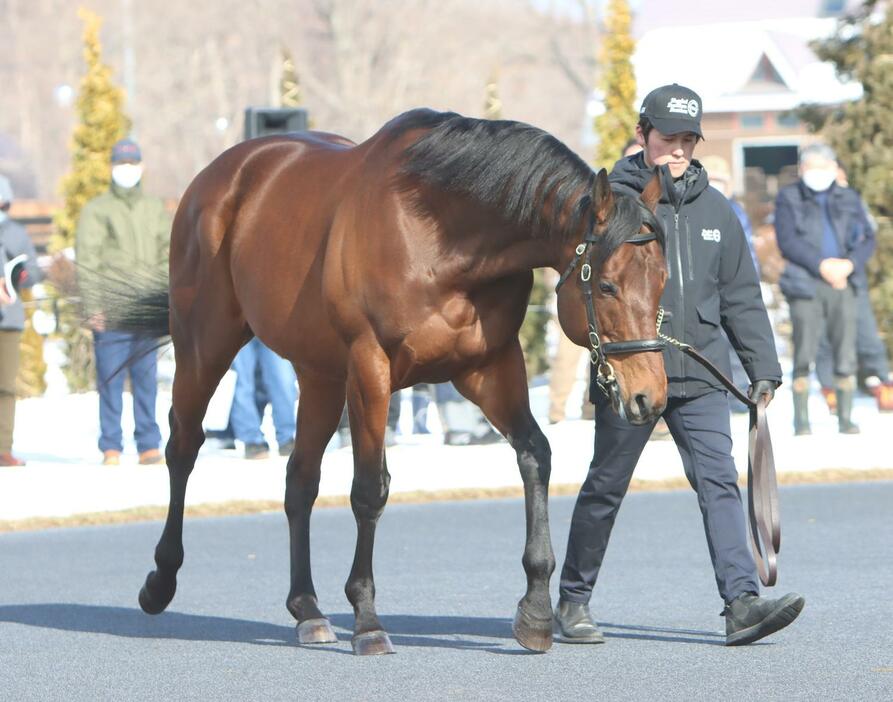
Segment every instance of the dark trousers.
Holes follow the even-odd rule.
[[[663,415],[681,456],[686,476],[697,494],[710,555],[720,596],[727,602],[746,592],[758,592],[756,569],[748,544],[743,506],[737,483],[737,472],[731,454],[732,444],[728,401],[725,392],[716,391],[696,398],[671,398]],[[560,598],[579,603],[588,603],[600,570],[614,522],[638,460],[655,424],[634,426],[617,416],[607,401],[600,397],[596,407],[594,456],[574,508],[565,560],[560,579]],[[637,528],[650,529],[672,527],[641,523]]]
[[[867,289],[861,289],[856,292],[856,348],[858,375],[863,378],[875,375],[885,382],[891,372],[886,348],[878,333],[877,325]],[[833,357],[828,335],[822,333],[815,361],[816,376],[823,387],[834,387]]]
[[[129,375],[132,394],[135,429],[134,435],[139,452],[160,448],[161,434],[156,420],[157,358],[154,341],[131,333],[116,331],[94,332],[97,385],[100,403],[100,429],[99,450],[123,450],[123,441],[121,423],[125,375]]]
[[[398,427],[401,409],[401,404],[400,391],[392,394],[389,404],[387,418],[387,426],[396,433]],[[338,424],[338,431],[349,430],[349,418],[346,403]]]
[[[826,331],[831,347],[833,362],[833,375],[839,378],[854,376],[856,372],[856,299],[854,291],[850,286],[843,290],[836,290],[823,281],[816,281],[816,295],[810,299],[794,298],[789,300],[793,339],[793,378],[809,377],[811,366],[816,360],[820,338]]]

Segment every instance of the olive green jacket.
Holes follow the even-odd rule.
[[[171,220],[161,199],[144,194],[139,185],[124,190],[113,183],[109,191],[91,200],[83,207],[76,232],[76,258],[79,282],[85,309],[88,315],[107,310],[110,304],[115,305],[114,290],[122,284],[135,284],[166,279],[170,240]]]

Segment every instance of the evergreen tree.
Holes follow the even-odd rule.
[[[837,153],[841,165],[846,169],[850,185],[862,195],[878,224],[877,250],[868,267],[870,294],[878,323],[889,352],[893,352],[893,266],[893,118],[893,6],[886,0],[868,0],[854,13],[840,20],[837,32],[827,40],[814,42],[812,47],[821,59],[833,63],[841,78],[858,80],[863,85],[863,95],[860,99],[829,110],[808,106],[799,112],[800,116],[820,132]]]
[[[634,135],[638,114],[635,108],[636,84],[631,58],[635,48],[635,42],[631,34],[632,18],[628,0],[609,0],[606,11],[604,39],[599,56],[601,69],[600,89],[604,96],[604,113],[596,117],[594,126],[599,139],[594,161],[597,168],[611,168],[618,159],[625,143]]]
[[[281,69],[279,85],[280,99],[280,107],[295,108],[302,106],[303,98],[299,78],[294,60],[290,51],[283,48],[281,53],[282,57]]]
[[[82,8],[77,12],[84,23],[83,54],[87,70],[81,82],[76,105],[79,121],[74,130],[72,144],[72,169],[63,179],[61,188],[65,199],[64,207],[55,215],[55,233],[51,243],[51,251],[69,251],[73,248],[78,218],[85,203],[108,189],[111,175],[110,153],[114,143],[126,135],[130,124],[123,112],[124,93],[112,81],[110,68],[102,62],[99,34],[101,19],[94,13]],[[67,360],[64,370],[71,392],[83,392],[91,387],[94,374],[91,334],[83,328],[79,308],[61,298],[60,303],[60,331],[64,340]]]

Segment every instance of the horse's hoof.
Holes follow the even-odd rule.
[[[337,638],[328,619],[324,618],[307,619],[297,625],[297,636],[299,644],[314,644],[337,643]]]
[[[517,641],[526,649],[537,652],[546,652],[553,646],[552,618],[551,614],[547,619],[534,617],[524,610],[523,606],[519,605],[513,621],[513,633]]]
[[[159,583],[159,579],[155,571],[151,571],[147,577],[144,585],[140,590],[138,599],[141,609],[148,614],[155,615],[163,612],[170,603],[176,591],[176,580],[173,580],[172,584],[166,587]]]
[[[377,630],[354,635],[352,639],[352,644],[353,650],[356,655],[371,655],[392,654],[396,652],[391,642],[387,633],[381,630]]]

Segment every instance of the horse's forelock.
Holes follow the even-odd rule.
[[[606,230],[599,238],[598,251],[596,261],[599,267],[623,244],[639,235],[644,224],[653,230],[661,247],[665,250],[665,234],[659,220],[644,207],[637,197],[623,193],[614,192],[614,208]]]

